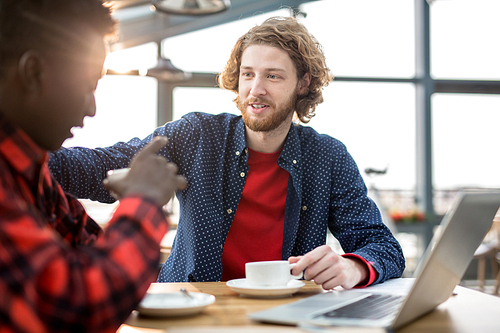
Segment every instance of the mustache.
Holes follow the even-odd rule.
[[[265,99],[259,98],[255,99],[247,100],[243,103],[245,107],[251,104],[264,104],[274,108],[275,106],[275,104],[271,101]]]

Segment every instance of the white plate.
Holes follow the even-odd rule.
[[[164,317],[192,315],[202,311],[206,307],[215,302],[215,296],[209,294],[194,292],[188,293],[194,298],[191,298],[180,292],[170,292],[168,293],[147,293],[140,303],[137,308],[140,314],[148,316],[160,316]]]
[[[273,286],[269,287],[261,287],[247,286],[246,279],[242,278],[243,279],[236,279],[227,281],[226,285],[236,292],[243,296],[255,297],[260,298],[271,298],[284,297],[293,294],[301,289],[305,284],[304,282],[297,280],[290,280],[286,286],[280,287]]]

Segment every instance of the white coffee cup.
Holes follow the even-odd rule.
[[[126,177],[130,170],[130,168],[122,168],[124,169],[119,169],[109,170],[107,173],[107,178],[110,179],[116,180],[120,180]]]
[[[118,180],[124,179],[128,174],[130,170],[130,168],[122,168],[124,169],[119,169],[109,170],[107,173],[107,180],[112,179],[113,181]],[[110,190],[110,195],[115,198],[115,199],[120,200],[120,198],[115,192],[111,191]]]
[[[246,285],[254,287],[282,287],[287,285],[290,280],[295,279],[301,279],[303,275],[302,272],[297,276],[291,275],[291,270],[296,264],[291,264],[285,260],[278,260],[276,261],[268,261],[250,262],[245,264]]]

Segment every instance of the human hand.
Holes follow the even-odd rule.
[[[353,258],[345,258],[339,255],[326,245],[318,247],[302,256],[295,257],[291,257],[287,260],[291,263],[296,263],[292,270],[292,274],[296,275],[304,270],[304,279],[309,280],[313,280],[316,284],[321,285],[326,290],[340,286],[346,289],[350,289],[368,279],[369,275],[368,269],[361,260]]]
[[[132,160],[129,166],[130,171],[126,174],[115,177],[108,177],[103,182],[104,187],[113,193],[119,199],[129,195],[138,194],[148,198],[154,201],[161,206],[165,205],[173,196],[175,191],[186,187],[186,182],[183,176],[177,174],[178,170],[177,166],[173,163],[168,162],[164,157],[156,154],[168,141],[166,137],[155,137],[152,141],[141,150]]]

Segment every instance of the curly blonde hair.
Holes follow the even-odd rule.
[[[261,24],[252,28],[246,34],[239,38],[232,50],[230,57],[224,69],[218,77],[219,87],[238,93],[239,78],[242,54],[250,45],[267,45],[281,48],[287,52],[295,65],[298,79],[302,79],[306,73],[310,73],[311,79],[307,94],[297,96],[295,111],[301,122],[306,123],[315,115],[315,109],[317,105],[323,102],[322,89],[334,78],[326,65],[325,58],[322,47],[303,25],[293,18],[287,17],[274,17],[268,19]]]

